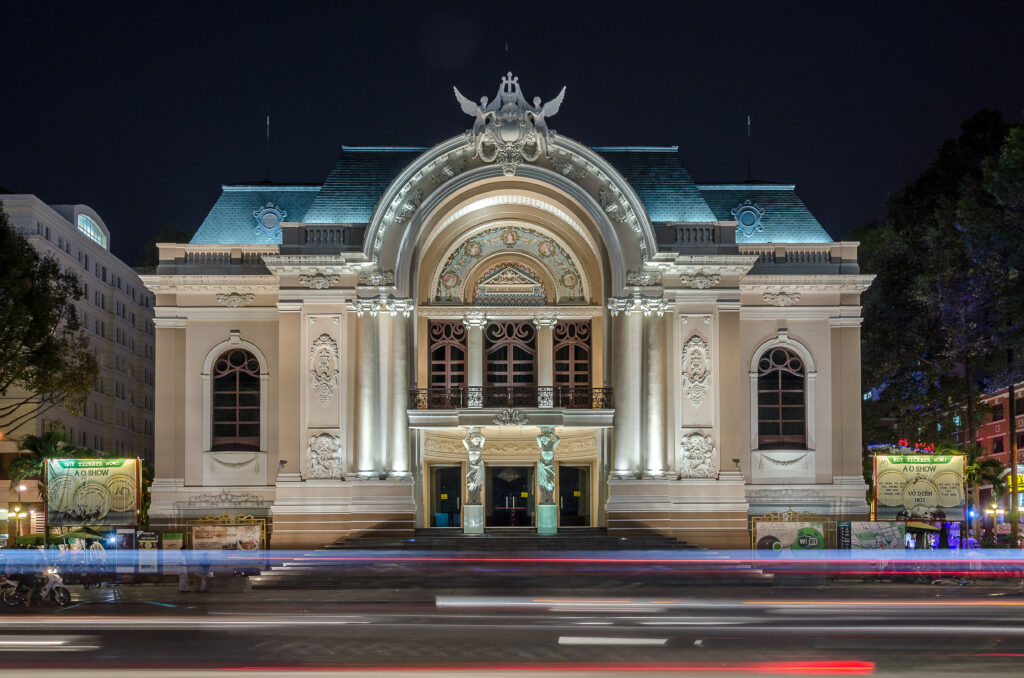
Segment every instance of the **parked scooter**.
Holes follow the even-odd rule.
[[[35,586],[27,589],[16,579],[5,576],[0,584],[0,597],[6,605],[11,606],[25,605],[27,595],[33,602],[46,601],[63,608],[71,603],[70,591],[63,585],[63,580],[56,568],[48,568],[44,575],[35,578]]]

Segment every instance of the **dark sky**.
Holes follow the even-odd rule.
[[[1021,35],[1024,2],[893,2],[642,3],[432,2],[230,3],[17,2],[7,9],[0,44],[3,102],[0,108],[0,187],[36,194],[49,203],[86,203],[97,210],[111,229],[113,252],[133,263],[146,240],[165,223],[196,228],[218,195],[221,184],[263,179],[265,114],[272,115],[271,176],[276,181],[321,182],[341,145],[431,145],[470,127],[450,92],[453,84],[471,98],[494,95],[502,74],[511,68],[520,78],[526,97],[551,98],[564,83],[569,91],[551,127],[588,145],[676,144],[697,181],[743,180],[746,175],[745,118],[752,115],[754,177],[792,183],[834,238],[884,212],[884,197],[924,169],[942,139],[957,135],[961,120],[983,107],[999,108],[1015,122],[1024,106]]]

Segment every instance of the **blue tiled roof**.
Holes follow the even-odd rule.
[[[593,149],[607,159],[626,179],[640,198],[652,222],[681,222],[702,223],[718,221],[682,163],[677,146],[661,147],[620,146],[616,147],[597,147]]]
[[[222,193],[191,240],[193,244],[281,244],[281,226],[268,230],[258,223],[254,213],[270,203],[285,213],[284,220],[301,222],[320,187],[303,185],[291,186],[277,185],[222,186]]]
[[[740,183],[736,184],[702,184],[698,186],[706,202],[719,220],[735,220],[732,210],[740,206],[747,200],[764,210],[760,220],[764,230],[747,235],[737,228],[736,243],[783,243],[790,242],[811,243],[832,242],[831,238],[795,192],[795,186],[780,184]]]
[[[428,149],[417,147],[355,147],[343,146],[335,164],[305,216],[305,223],[368,223],[379,199],[394,179],[419,156]]]

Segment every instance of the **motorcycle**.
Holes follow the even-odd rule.
[[[48,568],[44,575],[36,578],[36,586],[26,592],[17,580],[5,577],[0,585],[0,597],[6,605],[11,606],[25,605],[27,595],[33,602],[44,601],[50,602],[60,607],[65,607],[71,603],[70,591],[63,585],[63,580],[56,568]]]

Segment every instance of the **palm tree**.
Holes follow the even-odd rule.
[[[971,499],[974,510],[974,515],[971,520],[972,529],[976,539],[980,539],[979,523],[981,514],[980,499],[980,490],[982,485],[991,485],[993,489],[993,496],[1003,494],[1005,487],[1005,482],[1003,475],[1005,469],[1002,463],[991,457],[983,458],[984,450],[980,445],[969,445],[961,452],[965,457],[965,481],[971,491]]]
[[[8,470],[12,488],[22,481],[30,479],[39,479],[40,498],[45,497],[45,473],[47,460],[54,458],[80,457],[90,455],[91,451],[77,446],[61,430],[51,430],[37,436],[33,434],[24,436],[18,445],[19,455],[10,463]]]

